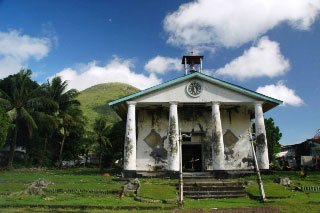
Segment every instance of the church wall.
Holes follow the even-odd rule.
[[[167,139],[168,131],[169,115],[168,108],[159,107],[154,109],[139,109],[137,115],[137,159],[136,164],[137,170],[146,171],[168,170],[167,153],[168,142]]]
[[[222,123],[222,127],[224,136],[225,162],[225,170],[249,169],[253,169],[252,153],[248,133],[248,129],[249,131],[251,125],[250,120],[250,116],[247,111],[246,107],[238,108],[238,112],[225,110],[221,110]],[[227,137],[233,134],[238,142],[234,143],[233,138]],[[231,113],[231,120],[229,116],[230,111]]]
[[[168,108],[164,107],[152,109],[145,108],[137,110],[137,170],[146,171],[162,171],[168,169],[167,155],[168,143],[168,119],[169,115]],[[225,136],[225,170],[252,169],[252,163],[251,148],[247,134],[250,127],[250,116],[247,111],[246,107],[237,108],[237,111],[221,109],[221,117],[223,133]],[[211,107],[201,107],[192,106],[188,107],[178,107],[178,124],[182,132],[194,132],[201,133],[202,153],[202,167],[206,170],[213,170],[212,163],[212,120]],[[231,113],[231,120],[229,114],[229,113]]]

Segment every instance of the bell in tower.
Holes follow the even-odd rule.
[[[182,61],[182,65],[183,63],[185,67],[185,71],[184,75],[188,75],[188,69],[190,73],[198,72],[202,73],[202,64],[203,56],[195,56],[192,51],[190,55],[188,56],[183,56]]]

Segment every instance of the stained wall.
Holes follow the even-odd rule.
[[[168,151],[168,134],[169,114],[168,107],[146,107],[137,109],[137,171],[163,171],[168,169],[168,161],[167,157]],[[222,128],[224,136],[225,162],[225,170],[253,169],[251,149],[247,134],[250,127],[250,115],[246,106],[240,106],[233,108],[224,108],[222,105],[220,112],[221,114]],[[210,106],[183,106],[178,108],[178,124],[182,132],[190,132],[201,133],[202,155],[202,168],[205,170],[215,170],[212,166],[212,149],[215,143],[212,137],[212,115]]]

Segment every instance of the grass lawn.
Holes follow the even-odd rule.
[[[138,208],[145,207],[156,207],[162,212],[172,212],[167,208],[180,208],[176,203],[171,204],[159,203],[147,203],[136,201],[133,196],[127,197],[120,199],[119,195],[122,186],[125,182],[115,180],[116,171],[106,171],[112,176],[106,177],[96,169],[77,169],[55,170],[36,170],[26,169],[0,173],[0,205],[49,205],[81,206],[81,205],[111,208],[132,207]],[[298,172],[290,171],[276,172],[272,175],[262,175],[266,196],[269,202],[265,203],[260,203],[257,198],[259,197],[259,190],[257,184],[253,184],[246,187],[246,191],[250,196],[240,198],[218,199],[209,199],[195,200],[186,198],[182,210],[199,209],[226,208],[259,207],[272,207],[280,209],[283,212],[320,212],[320,192],[302,192],[294,190],[296,186],[320,186],[320,172],[309,172],[306,178],[301,178]],[[176,185],[179,181],[175,179],[145,178],[140,178],[141,188],[139,197],[158,200],[172,199],[177,197],[178,191]],[[60,192],[48,193],[41,195],[24,195],[12,192],[19,192],[25,190],[31,182],[41,178],[49,180],[54,183],[48,185],[48,189],[58,190]],[[77,212],[77,210],[68,209],[53,209],[36,207],[32,208],[21,206],[22,207],[0,208],[0,212],[41,212],[45,211],[60,212]],[[273,182],[276,177],[289,177],[292,182],[291,187],[285,187]],[[118,191],[118,193],[103,195],[105,194],[91,193],[90,190],[103,191]],[[245,177],[235,180],[241,181],[256,180],[255,176]],[[97,209],[91,210],[88,209],[81,212],[101,212],[106,211]],[[118,210],[121,212],[128,212],[133,210]],[[144,212],[149,212],[152,210],[138,210]],[[76,190],[84,190],[85,192],[78,191]],[[75,193],[69,191],[75,190]]]
[[[289,197],[294,195],[294,192],[291,190],[289,190],[279,184],[275,183],[266,182],[263,186],[264,186],[264,188],[267,199],[276,198],[284,198]],[[246,192],[250,195],[251,195],[255,197],[260,197],[260,193],[259,189],[258,184],[253,184],[246,187]]]

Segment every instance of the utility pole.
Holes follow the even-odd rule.
[[[266,202],[266,198],[264,190],[262,181],[259,168],[258,165],[257,159],[256,157],[255,150],[253,144],[253,139],[251,131],[249,129],[249,140],[251,145],[254,161],[254,163],[256,171],[257,176],[257,180],[259,187],[259,189],[261,197],[261,202]]]
[[[181,129],[179,129],[179,151],[180,149],[179,156],[179,205],[183,205],[184,204],[183,197],[183,180],[182,163],[182,138]]]

